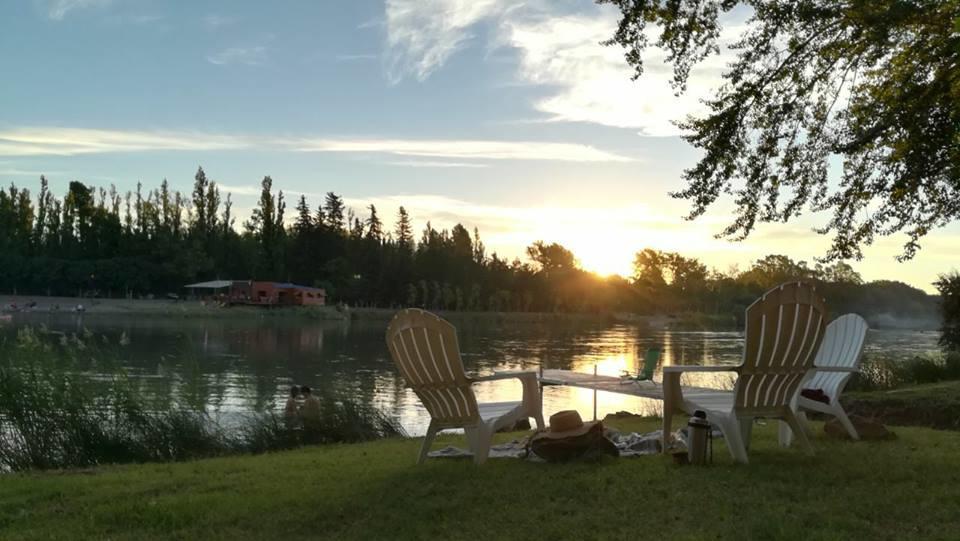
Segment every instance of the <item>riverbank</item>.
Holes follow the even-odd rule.
[[[45,314],[82,313],[86,315],[119,315],[175,317],[232,317],[243,318],[266,317],[339,321],[354,320],[389,321],[399,308],[383,308],[338,306],[280,307],[222,306],[197,300],[54,297],[22,295],[0,295],[0,316],[21,313]],[[627,312],[578,313],[574,312],[515,312],[432,310],[451,321],[545,322],[595,322],[631,325],[660,330],[691,331],[740,331],[744,327],[735,314],[711,314],[694,312],[670,314],[639,314]],[[877,329],[938,330],[939,322],[920,322],[906,323],[888,318],[874,318],[871,327]]]
[[[147,316],[198,317],[255,317],[265,315],[281,316],[285,315],[311,317],[319,319],[345,319],[345,315],[335,307],[286,307],[269,309],[245,306],[223,307],[217,304],[194,300],[150,299],[111,299],[67,297],[19,296],[0,296],[0,310],[15,314],[54,314],[115,315]]]
[[[817,426],[816,456],[776,446],[776,422],[755,428],[750,466],[733,465],[722,442],[717,443],[715,465],[707,468],[680,467],[659,456],[562,465],[534,464],[512,459],[493,459],[480,468],[465,460],[435,459],[420,467],[413,465],[420,440],[396,438],[361,444],[323,446],[265,455],[213,459],[175,464],[103,467],[80,471],[10,475],[0,483],[0,536],[4,539],[255,539],[282,538],[337,539],[622,539],[647,536],[668,539],[952,539],[960,529],[960,433],[916,428],[895,428],[897,440],[855,443],[826,440]],[[657,420],[612,420],[620,429],[646,431],[658,428]],[[464,445],[458,436],[445,436],[440,444]]]
[[[278,307],[270,308],[243,306],[226,307],[197,300],[145,299],[96,299],[72,297],[17,296],[0,295],[0,312],[19,314],[62,314],[152,316],[165,317],[218,317],[254,318],[258,317],[295,318],[338,321],[356,320],[388,322],[399,308],[378,308],[333,306],[311,307]],[[677,325],[688,326],[688,318],[659,315],[648,316],[626,313],[503,312],[491,312],[451,311],[437,310],[438,314],[453,321],[550,322],[558,321],[581,322],[598,322],[632,324],[660,329]],[[714,321],[708,318],[697,318],[694,324],[698,325],[703,321]],[[17,311],[12,312],[10,306],[15,306]]]
[[[842,401],[848,413],[877,419],[886,424],[918,426],[950,430],[960,430],[960,381],[944,381],[942,382],[901,387],[888,390],[864,392],[845,392]]]

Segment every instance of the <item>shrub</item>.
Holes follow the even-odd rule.
[[[847,388],[853,390],[868,391],[889,389],[904,385],[930,383],[960,379],[960,352],[955,351],[942,354],[919,355],[906,360],[895,360],[887,359],[877,360],[866,358],[862,363],[860,372],[854,376]]]
[[[960,273],[955,271],[948,274],[940,275],[939,279],[934,283],[941,296],[940,306],[942,319],[942,325],[940,343],[943,348],[948,351],[960,351]]]

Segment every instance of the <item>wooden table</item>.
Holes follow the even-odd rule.
[[[589,389],[594,391],[594,417],[596,417],[596,390],[664,401],[662,444],[662,450],[666,452],[672,412],[665,409],[667,404],[676,404],[682,397],[678,378],[671,378],[667,385],[658,384],[652,381],[638,381],[609,376],[554,369],[541,370],[540,381],[541,386],[562,385]],[[717,393],[719,390],[697,387],[683,387],[682,394]]]
[[[603,391],[659,400],[663,400],[663,387],[651,381],[642,381],[626,380],[618,377],[583,373],[566,370],[548,369],[541,372],[540,381],[542,385],[560,385],[584,388],[596,391]]]

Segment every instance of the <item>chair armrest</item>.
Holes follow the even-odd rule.
[[[663,367],[663,373],[698,372],[739,372],[741,366],[704,366],[682,365],[673,365],[671,366]]]
[[[532,417],[536,420],[538,429],[543,429],[544,425],[542,411],[542,402],[540,390],[540,383],[537,371],[501,371],[488,376],[472,377],[467,378],[471,384],[479,382],[503,380],[516,378],[522,383],[522,398],[523,410],[526,417]]]
[[[470,377],[468,378],[472,383],[488,381],[492,381],[516,378],[520,379],[531,378],[536,379],[538,373],[535,371],[504,371],[502,372],[496,372],[492,375],[475,377]]]
[[[814,366],[813,370],[820,372],[835,372],[856,373],[860,371],[859,367],[834,367],[826,366],[822,367],[818,366]]]

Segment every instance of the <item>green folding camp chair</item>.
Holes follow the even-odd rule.
[[[653,374],[660,360],[661,352],[659,348],[647,348],[645,355],[642,369],[636,375],[632,375],[625,370],[622,376],[623,383],[647,381],[653,382]]]

